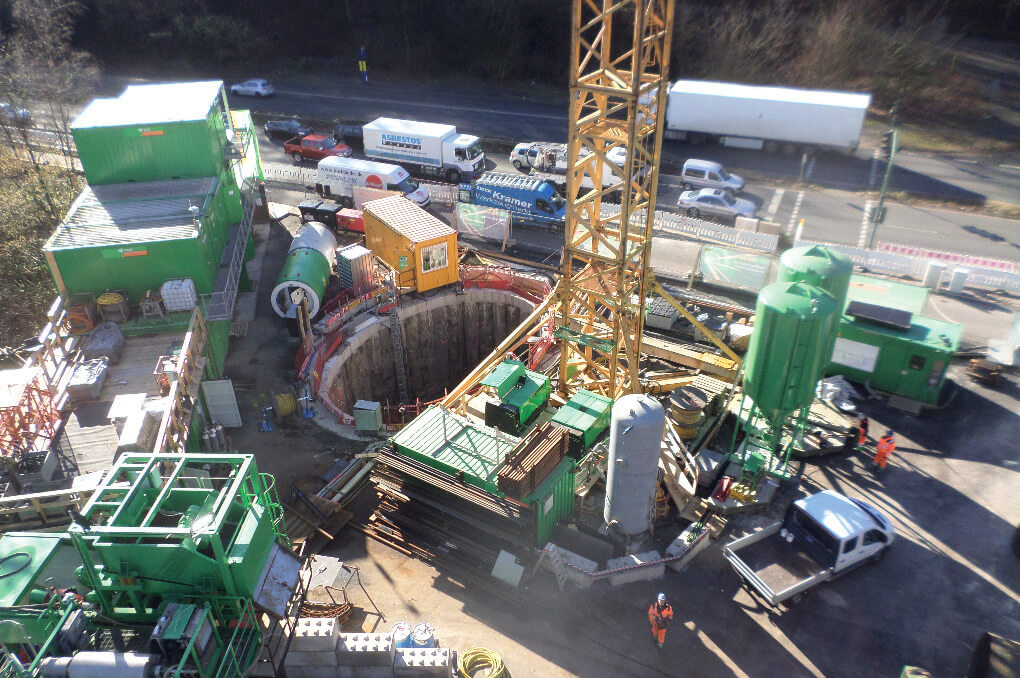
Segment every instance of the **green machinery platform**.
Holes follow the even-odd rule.
[[[438,406],[433,406],[423,412],[394,436],[391,441],[398,454],[425,464],[449,476],[452,480],[475,486],[491,494],[499,502],[508,496],[497,487],[497,476],[522,441]],[[536,544],[544,544],[558,521],[574,514],[574,460],[564,457],[529,496],[513,498],[519,503],[529,506],[533,514],[532,527]]]

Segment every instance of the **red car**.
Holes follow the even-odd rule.
[[[331,135],[317,134],[310,134],[303,137],[296,137],[284,143],[284,150],[298,163],[305,159],[317,161],[329,156],[349,157],[351,153],[351,148]]]

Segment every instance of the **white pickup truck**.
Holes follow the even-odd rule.
[[[831,489],[792,502],[783,520],[728,544],[722,552],[749,589],[773,606],[791,605],[800,600],[808,589],[833,578],[863,563],[877,560],[894,541],[895,533],[888,519],[873,507],[862,501],[848,498]]]

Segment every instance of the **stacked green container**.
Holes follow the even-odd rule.
[[[118,98],[96,99],[89,103],[72,123],[71,129],[81,163],[90,184],[96,185],[175,178],[188,178],[220,175],[224,168],[224,154],[228,144],[225,122],[229,114],[221,81],[195,82],[129,86]]]
[[[535,518],[535,546],[542,547],[548,542],[557,524],[562,520],[571,518],[574,510],[575,464],[571,458],[564,458],[534,492],[524,499],[524,503],[532,506]]]

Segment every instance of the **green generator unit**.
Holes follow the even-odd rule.
[[[565,405],[561,407],[552,418],[552,422],[567,429],[570,437],[569,454],[575,459],[580,459],[609,425],[611,411],[613,402],[611,398],[582,389],[577,391]]]
[[[962,325],[922,316],[930,291],[925,287],[887,280],[855,275],[851,279],[827,375],[842,375],[851,381],[866,384],[871,388],[929,405],[938,403],[949,365],[959,347],[963,329]]]
[[[149,181],[162,179],[218,176],[224,168],[224,162],[239,154],[234,145],[241,140],[228,137],[228,130],[233,134],[230,114],[221,80],[128,86],[119,97],[93,99],[72,122],[71,130],[82,166],[88,181],[92,185],[115,184],[130,181]]]
[[[481,383],[482,386],[491,387],[499,398],[499,402],[487,401],[485,411],[485,424],[512,435],[519,435],[525,427],[545,406],[551,393],[551,381],[548,376],[527,370],[523,362],[512,360],[506,360],[495,368]]]
[[[950,363],[958,349],[962,333],[962,325],[916,315],[904,311],[860,303],[851,302],[842,318],[827,374],[839,374],[851,381],[866,384],[872,388],[926,404],[937,405]]]

